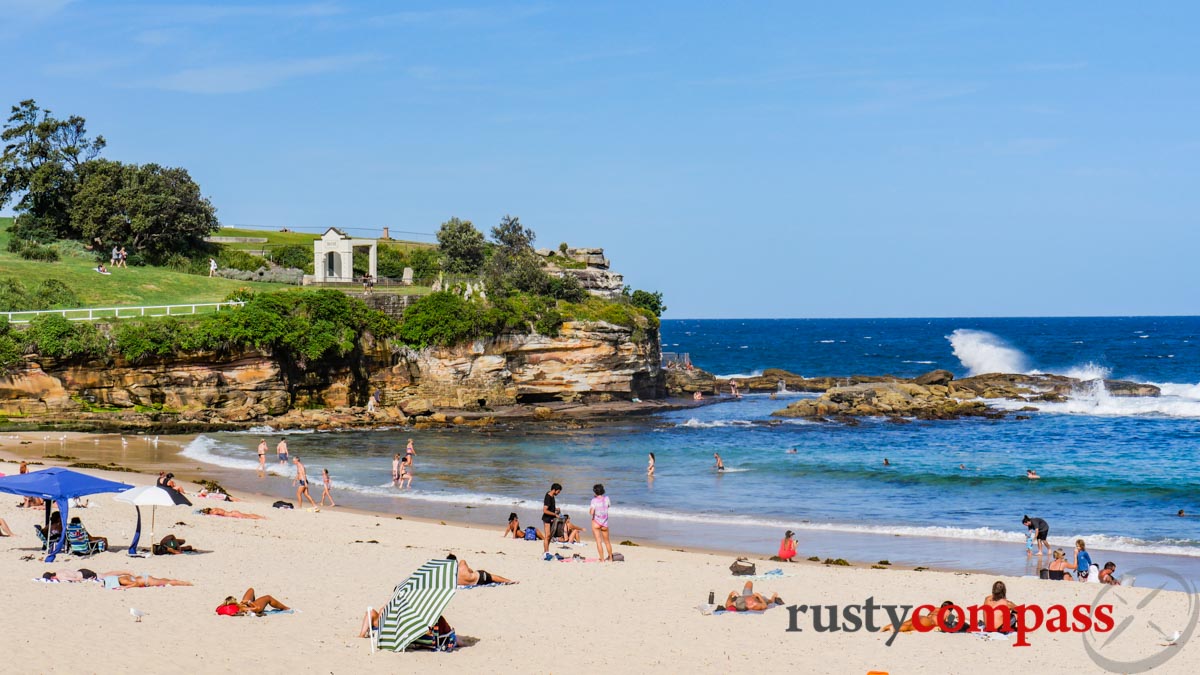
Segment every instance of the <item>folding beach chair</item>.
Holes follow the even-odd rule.
[[[91,540],[83,529],[73,526],[68,526],[66,531],[68,544],[70,553],[80,555],[90,555],[105,551],[104,542]]]

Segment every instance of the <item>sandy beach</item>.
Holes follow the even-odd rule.
[[[0,540],[0,577],[9,610],[3,640],[6,661],[25,672],[175,672],[200,668],[213,672],[384,672],[410,668],[440,672],[779,672],[864,673],[965,672],[981,669],[1044,673],[1105,672],[1084,647],[1088,641],[1117,672],[1132,672],[1136,661],[1171,654],[1154,672],[1188,673],[1200,670],[1200,653],[1194,642],[1163,648],[1161,632],[1194,629],[1195,596],[1144,588],[1119,588],[1106,594],[1118,630],[1105,634],[1030,632],[1027,648],[970,635],[902,634],[888,647],[888,632],[815,632],[809,612],[798,614],[800,631],[788,631],[789,610],[783,606],[759,615],[703,615],[698,609],[712,590],[720,599],[743,583],[729,573],[730,555],[643,546],[615,546],[627,559],[622,563],[544,562],[539,543],[501,539],[501,524],[487,529],[331,508],[317,512],[272,509],[269,498],[238,494],[246,501],[225,507],[266,516],[266,520],[241,520],[198,515],[190,507],[158,508],[156,538],[172,532],[206,553],[131,559],[124,552],[134,529],[134,509],[108,495],[92,496],[90,508],[72,510],[95,535],[108,537],[116,550],[84,559],[67,555],[43,564],[33,528],[44,512],[17,508],[18,497],[0,496],[0,514],[15,534]],[[381,606],[407,574],[428,559],[442,557],[452,551],[473,566],[520,581],[518,585],[459,590],[444,613],[466,645],[453,653],[370,653],[368,640],[355,638],[366,606]],[[760,573],[780,567],[785,575],[756,581],[756,591],[779,594],[787,605],[861,605],[871,597],[876,604],[979,604],[998,577],[988,575],[776,563],[752,557]],[[124,570],[191,581],[195,586],[114,591],[95,584],[36,583],[45,571],[83,567],[99,572]],[[1072,606],[1092,603],[1103,586],[1003,577],[1014,602]],[[274,596],[298,612],[262,618],[217,616],[213,611],[226,595],[240,595],[248,587]],[[2,457],[52,463],[43,453],[41,433],[0,438]],[[136,485],[153,484],[154,473],[85,471],[91,474]],[[590,533],[585,546],[551,551],[595,557]],[[623,540],[620,521],[613,518],[614,543]],[[16,474],[17,464],[0,461],[0,472]],[[148,613],[143,622],[134,622],[130,607]],[[195,498],[197,507],[218,502]]]

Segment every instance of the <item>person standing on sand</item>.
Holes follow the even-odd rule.
[[[307,474],[304,466],[297,455],[293,460],[296,470],[297,495],[296,497],[298,506],[302,506],[303,497],[307,496],[311,505],[315,511],[319,512],[319,507],[311,497],[309,492]]]
[[[325,499],[329,498],[329,506],[333,507],[336,506],[330,492],[331,486],[331,480],[327,467],[323,471],[322,479],[323,483],[323,492],[321,506],[325,506]]]
[[[395,452],[392,464],[392,479],[394,487],[399,487],[400,481],[400,454]]]
[[[593,489],[594,496],[591,501],[589,510],[592,520],[592,529],[597,545],[598,553],[601,561],[613,561],[613,555],[608,523],[609,508],[611,504],[610,500],[605,494],[605,490],[602,484],[596,484]],[[604,555],[607,548],[607,557]]]
[[[725,472],[725,467],[723,461],[720,455],[714,452],[715,463],[715,467],[718,472]]]
[[[257,448],[257,452],[259,461],[259,471],[265,473],[265,457],[268,447],[265,438],[262,438]]]
[[[289,458],[289,453],[286,438],[283,438],[277,445],[277,457],[282,468],[285,467]]]
[[[548,553],[550,542],[552,538],[552,530],[554,521],[558,518],[560,511],[556,505],[556,497],[562,492],[562,486],[557,482],[552,484],[549,491],[545,494],[542,517],[544,532],[543,542],[544,546],[544,553]]]

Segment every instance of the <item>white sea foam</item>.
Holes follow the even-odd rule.
[[[218,447],[223,447],[221,442],[208,436],[201,434],[183,447],[181,455],[198,461],[227,468],[247,470],[258,470],[257,453],[245,450],[237,446],[223,446],[231,450],[235,450],[246,453],[247,459],[242,459],[215,452]],[[273,448],[268,454],[266,469],[268,473],[280,475],[291,476],[292,472],[290,467],[281,469],[275,458]]]
[[[988,373],[1023,373],[1027,368],[1027,358],[1021,351],[1013,347],[997,336],[989,332],[970,329],[956,329],[946,338],[951,342],[953,353],[968,370],[970,376]]]
[[[243,430],[231,431],[226,433],[237,435],[266,436],[283,435],[290,435],[311,434],[316,432],[312,429],[303,429],[299,430],[291,429],[276,429],[268,425],[256,426]]]
[[[1033,402],[1040,411],[1049,413],[1090,415],[1106,417],[1147,416],[1158,416],[1180,418],[1200,418],[1200,385],[1160,385],[1163,395],[1156,397],[1126,397],[1112,396],[1105,388],[1101,380],[1094,380],[1085,387],[1076,389],[1065,402]],[[1015,410],[1030,403],[1019,400],[993,399],[988,404],[1001,409]]]
[[[758,369],[747,373],[737,373],[725,375],[715,375],[715,377],[720,379],[743,378],[760,377],[763,373],[763,369]]]
[[[1100,379],[1108,379],[1111,375],[1110,369],[1088,361],[1087,363],[1069,368],[1063,375],[1073,378],[1085,381]]]
[[[679,427],[694,428],[714,428],[738,426],[752,426],[754,423],[748,420],[725,420],[703,421],[696,418],[692,418],[678,425]]]
[[[926,365],[935,363],[931,360],[903,360],[902,363],[921,364],[926,364]]]
[[[822,344],[831,344],[837,342],[834,340],[829,339],[831,340],[819,340],[818,342]]]

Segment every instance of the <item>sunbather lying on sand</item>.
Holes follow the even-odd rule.
[[[458,561],[458,566],[457,583],[462,586],[485,585],[493,583],[506,584],[511,584],[516,582],[501,576],[490,573],[484,570],[474,570],[469,566],[465,560],[457,559],[454,554],[448,554],[447,559]]]
[[[723,607],[728,611],[764,611],[773,604],[782,605],[783,602],[776,593],[769,600],[760,594],[753,591],[753,581],[747,581],[740,595],[736,591],[730,592]]]
[[[932,630],[940,631],[941,630],[936,621],[937,613],[937,609],[923,614],[918,611],[913,618],[903,621],[898,632],[912,632],[914,629],[914,621],[916,622],[927,631]],[[953,612],[949,612],[946,619],[948,623],[954,623],[957,618],[957,614]],[[893,626],[889,623],[882,627],[882,632],[888,632],[893,630]],[[953,605],[953,601],[944,601],[939,607],[945,607]]]
[[[209,515],[236,518],[249,519],[265,519],[265,516],[244,513],[234,510],[226,510],[221,508],[208,507],[200,509],[199,513],[205,515]]]
[[[193,584],[189,582],[180,580],[165,578],[159,578],[147,575],[145,576],[136,576],[126,573],[116,575],[108,574],[102,575],[102,578],[109,578],[115,576],[121,589],[134,588],[174,586],[192,586]]]
[[[233,596],[228,596],[216,610],[217,614],[231,616],[241,616],[251,612],[259,616],[263,615],[268,607],[280,611],[286,611],[290,608],[269,595],[256,597],[253,587],[249,588],[243,595],[241,601],[236,600]]]

